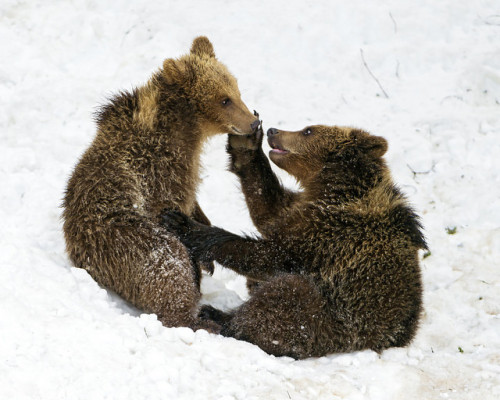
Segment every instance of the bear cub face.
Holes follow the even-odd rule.
[[[270,159],[279,167],[283,169],[301,181],[318,173],[329,163],[347,163],[354,159],[363,159],[368,162],[380,159],[387,150],[387,142],[384,138],[372,135],[361,130],[347,127],[317,125],[307,127],[298,131],[286,131],[270,128],[267,133],[269,144],[271,148],[269,155]]]
[[[216,59],[212,44],[207,38],[202,36],[195,39],[192,45],[190,54],[177,59],[168,59],[163,62],[163,75],[167,83],[179,87],[197,108],[198,114],[201,118],[200,124],[203,130],[208,136],[222,132],[226,132],[241,135],[252,133],[259,123],[258,119],[248,109],[242,100],[237,81],[224,64]]]

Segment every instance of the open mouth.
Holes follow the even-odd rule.
[[[274,154],[279,154],[281,155],[289,153],[289,151],[285,149],[281,146],[279,144],[275,143],[270,139],[269,138],[268,142],[271,148],[271,150],[270,152]]]

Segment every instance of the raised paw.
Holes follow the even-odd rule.
[[[251,134],[245,135],[239,135],[229,134],[228,137],[227,151],[230,153],[233,151],[242,150],[248,150],[255,151],[259,149],[262,144],[263,135],[262,120],[259,124]],[[258,112],[257,114],[254,110],[254,114],[258,117]]]

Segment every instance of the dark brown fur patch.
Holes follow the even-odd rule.
[[[262,239],[240,237],[215,227],[206,227],[177,219],[171,225],[196,259],[213,260],[250,278],[261,282],[249,300],[236,310],[226,314],[205,309],[201,313],[207,319],[213,314],[222,326],[222,334],[254,343],[269,353],[300,358],[367,349],[372,349],[379,352],[389,347],[407,345],[415,335],[422,308],[422,287],[417,250],[427,248],[418,218],[400,191],[394,186],[388,169],[381,155],[386,148],[384,139],[347,128],[316,126],[307,136],[284,132],[279,144],[291,151],[272,158],[290,171],[296,171],[293,163],[299,159],[303,168],[298,177],[304,190],[298,193],[291,192],[281,186],[261,149],[254,149],[240,140],[230,140],[228,145],[233,171],[239,176],[253,221],[262,235]],[[320,169],[316,164],[319,159],[323,165]]]

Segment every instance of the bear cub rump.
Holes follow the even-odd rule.
[[[215,324],[197,319],[197,307],[199,299],[200,264],[194,264],[182,243],[159,222],[162,211],[166,209],[178,210],[205,224],[210,224],[196,200],[196,192],[199,181],[199,158],[204,140],[217,133],[250,134],[259,122],[242,101],[236,80],[224,65],[216,59],[212,43],[205,37],[198,37],[193,42],[190,53],[179,58],[165,60],[161,69],[155,73],[145,85],[128,92],[121,92],[100,110],[97,117],[97,135],[76,166],[67,186],[63,205],[64,233],[68,255],[75,266],[86,269],[98,283],[114,291],[143,311],[157,314],[160,321],[167,326],[186,326],[196,329],[202,327],[217,331]]]
[[[215,261],[259,283],[248,301],[228,314],[207,305],[201,311],[201,317],[221,324],[221,334],[254,343],[270,354],[300,358],[367,349],[379,351],[389,347],[407,345],[415,335],[422,308],[422,285],[417,250],[427,248],[418,218],[403,195],[393,183],[383,156],[387,149],[387,140],[358,129],[316,125],[292,132],[270,128],[267,134],[270,147],[270,158],[276,165],[296,177],[304,190],[297,192],[289,191],[280,184],[261,148],[262,130],[246,137],[230,136],[227,148],[231,159],[231,169],[239,178],[253,222],[261,234],[261,238],[241,237],[219,228],[206,226],[176,212],[170,212],[164,217],[165,225],[175,230],[194,258],[204,262]]]

